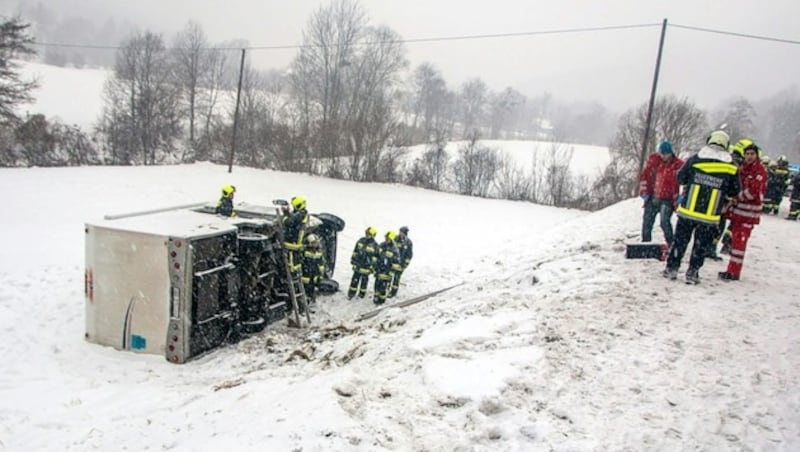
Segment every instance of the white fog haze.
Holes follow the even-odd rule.
[[[794,85],[800,74],[796,44],[709,33],[676,27],[680,25],[800,41],[796,20],[800,12],[800,3],[790,0],[777,0],[766,3],[753,0],[644,2],[631,0],[616,0],[599,2],[574,0],[558,1],[499,0],[490,2],[361,0],[371,24],[389,26],[405,40],[514,33],[539,32],[630,25],[653,25],[639,28],[479,39],[410,42],[406,44],[411,67],[428,60],[438,67],[449,84],[456,86],[471,78],[480,77],[495,91],[511,86],[530,96],[548,93],[566,102],[596,101],[617,112],[647,100],[650,91],[662,19],[667,18],[672,26],[667,29],[658,93],[686,96],[705,108],[712,108],[729,98],[742,96],[756,101]],[[41,8],[63,21],[89,20],[99,30],[111,20],[116,29],[144,28],[172,36],[190,21],[200,24],[212,43],[245,40],[251,47],[294,46],[302,43],[302,31],[312,13],[329,2],[307,1],[303,2],[232,0],[221,2],[213,0],[174,1],[64,0],[45,2],[6,0],[0,8],[0,13],[28,15]],[[262,69],[286,69],[297,49],[251,50],[252,61]],[[77,35],[58,39],[64,43],[115,47],[118,42]]]

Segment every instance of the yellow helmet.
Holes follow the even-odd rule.
[[[371,226],[367,228],[366,227],[365,233],[367,236],[375,238],[373,237],[375,237],[377,233],[377,229],[375,227]]]
[[[718,130],[713,132],[708,136],[707,140],[707,144],[712,145],[710,144],[715,144],[722,147],[723,149],[727,149],[730,141],[729,135],[725,132],[721,130]]]
[[[743,138],[736,142],[736,143],[732,148],[731,152],[737,154],[743,158],[744,156],[744,150],[750,146],[754,145],[753,141],[747,138]]]
[[[391,241],[395,241],[397,234],[395,231],[389,231],[385,234],[385,238]]]
[[[304,197],[300,196],[296,196],[291,199],[291,204],[295,210],[302,210],[306,209],[307,205],[306,199]]]
[[[231,185],[224,185],[222,189],[222,195],[225,197],[230,197],[234,194],[236,190],[235,186]]]

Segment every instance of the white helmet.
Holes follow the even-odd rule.
[[[728,149],[730,141],[729,135],[725,132],[721,130],[718,130],[713,132],[708,136],[707,140],[707,144],[712,145],[710,144],[715,144],[722,147],[725,151]]]

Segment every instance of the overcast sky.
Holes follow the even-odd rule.
[[[635,24],[660,24],[665,17],[670,23],[775,37],[800,41],[800,1],[796,0],[480,0],[360,0],[374,24],[388,25],[405,39],[555,30]],[[547,92],[563,100],[597,100],[616,110],[646,101],[650,90],[661,26],[643,28],[587,33],[552,34],[494,39],[407,43],[408,56],[413,66],[427,60],[436,64],[452,88],[471,77],[481,77],[495,91],[510,85],[531,96]],[[669,27],[667,33],[658,94],[673,93],[693,99],[702,106],[711,107],[732,96],[742,95],[756,101],[797,83],[800,78],[800,45],[746,39]],[[312,13],[328,1],[312,0],[52,0],[42,3],[65,16],[76,14],[96,17],[99,26],[109,16],[171,35],[191,20],[200,23],[212,42],[243,38],[255,46],[293,45],[301,43],[301,33]],[[295,50],[260,51],[252,53],[260,67],[286,68]],[[0,0],[8,6],[19,0]],[[110,46],[117,43],[91,43]]]

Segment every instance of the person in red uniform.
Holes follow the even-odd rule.
[[[760,216],[762,212],[767,182],[767,172],[760,160],[760,150],[756,144],[751,144],[744,149],[744,161],[738,171],[741,188],[740,193],[734,198],[727,214],[731,221],[731,244],[730,257],[727,270],[718,274],[719,278],[726,281],[738,281],[740,277],[747,244],[754,226],[760,223]]]
[[[671,217],[676,206],[679,189],[676,175],[684,162],[674,154],[672,144],[668,141],[664,141],[659,144],[658,152],[650,155],[640,176],[640,197],[644,200],[643,210],[644,208],[641,238],[643,242],[652,242],[652,230],[656,215],[660,215],[660,224],[666,243],[671,245],[673,238],[673,230],[671,222]]]

